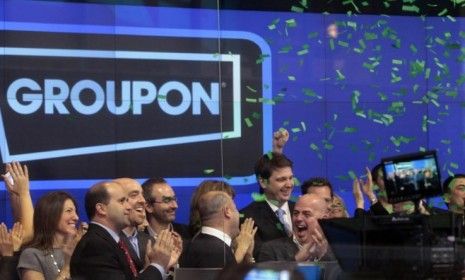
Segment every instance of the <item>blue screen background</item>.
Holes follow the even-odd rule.
[[[465,23],[462,18],[406,16],[393,16],[301,13],[148,7],[35,1],[5,1],[0,7],[0,25],[5,27],[10,23],[76,24],[86,26],[130,27],[199,30],[217,30],[220,44],[222,31],[241,31],[256,34],[268,43],[271,53],[263,54],[263,59],[271,60],[272,84],[263,87],[271,88],[273,103],[263,105],[271,107],[273,117],[257,119],[242,117],[271,125],[273,132],[284,127],[290,132],[290,139],[285,148],[285,154],[294,161],[294,173],[300,182],[315,176],[328,177],[337,192],[346,202],[349,213],[353,213],[352,179],[365,173],[365,167],[371,168],[384,157],[425,150],[437,150],[442,177],[462,171],[464,162],[464,110],[465,104],[463,62],[465,50],[462,46],[465,35],[459,28]],[[97,180],[80,180],[33,181],[30,186],[34,200],[52,189],[65,189],[72,193],[80,203],[79,210],[80,218],[86,220],[83,204],[84,191]],[[178,222],[187,223],[190,197],[195,184],[178,184],[174,177],[169,180],[179,198]],[[251,192],[258,192],[258,185],[252,180],[234,183],[237,205],[240,209],[252,201]],[[0,187],[0,220],[11,224],[11,214],[7,194],[2,183]],[[243,98],[259,99],[261,92],[243,92]],[[434,206],[443,206],[439,200],[433,200]],[[295,197],[301,193],[297,186],[294,190]],[[249,126],[243,122],[243,129],[255,129]],[[147,176],[163,176],[163,174],[147,174]],[[263,141],[271,141],[271,134]]]

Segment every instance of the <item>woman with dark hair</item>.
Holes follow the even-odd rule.
[[[75,246],[80,236],[76,227],[79,218],[76,211],[76,203],[74,199],[70,194],[60,191],[55,191],[47,194],[40,198],[36,205],[33,218],[34,234],[32,241],[25,246],[25,250],[21,254],[17,269],[21,279],[30,280],[43,280],[70,279],[69,264],[70,259]]]
[[[226,182],[218,180],[203,180],[200,184],[195,190],[192,195],[190,207],[190,211],[189,228],[192,236],[197,234],[201,228],[200,216],[198,208],[199,207],[198,203],[201,196],[206,193],[212,191],[221,191],[226,192],[233,200],[235,196],[235,192],[231,185]]]

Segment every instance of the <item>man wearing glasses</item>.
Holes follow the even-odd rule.
[[[163,178],[150,178],[142,184],[143,192],[146,201],[146,205],[145,209],[146,211],[148,224],[147,231],[148,234],[156,239],[159,232],[165,229],[175,230],[184,240],[188,240],[191,237],[187,226],[185,225],[174,223],[178,206],[174,190],[172,188]]]

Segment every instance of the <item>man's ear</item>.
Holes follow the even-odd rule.
[[[224,216],[227,218],[231,218],[232,216],[232,212],[230,207],[226,206],[223,209]]]
[[[98,213],[100,215],[106,215],[106,205],[102,203],[97,203],[95,207],[96,207],[96,213]]]
[[[146,203],[145,207],[145,211],[148,213],[150,213],[150,214],[154,212],[153,205],[150,203]]]
[[[268,180],[261,177],[259,177],[258,180],[259,184],[261,188],[266,189],[266,188],[268,185]]]

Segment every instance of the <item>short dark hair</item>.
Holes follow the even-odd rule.
[[[153,202],[153,198],[151,196],[152,190],[154,185],[159,184],[167,184],[167,182],[164,178],[160,177],[154,177],[146,180],[142,185],[144,199],[145,199],[147,203],[149,203]]]
[[[449,176],[443,183],[443,192],[446,193],[450,193],[451,191],[449,184],[450,185],[454,179],[465,178],[465,174],[454,174],[453,176]]]
[[[383,166],[381,163],[376,165],[372,168],[371,173],[372,177],[372,181],[375,182],[376,182],[379,176],[379,170],[382,170],[383,172]]]
[[[261,156],[256,163],[254,169],[255,174],[258,182],[261,179],[268,180],[274,170],[281,168],[290,167],[292,170],[293,162],[283,154],[271,152]],[[264,193],[263,188],[260,187],[260,193]]]
[[[301,194],[303,195],[308,193],[308,189],[311,188],[321,187],[328,186],[330,190],[331,197],[332,199],[334,195],[333,192],[333,188],[330,182],[326,178],[320,177],[313,177],[303,182],[301,186]]]
[[[110,200],[110,196],[107,189],[107,185],[110,183],[118,184],[116,182],[112,182],[104,181],[105,182],[101,182],[97,183],[90,188],[87,192],[85,196],[85,208],[88,219],[91,220],[94,218],[96,211],[96,207],[97,203],[99,203],[108,204]]]

